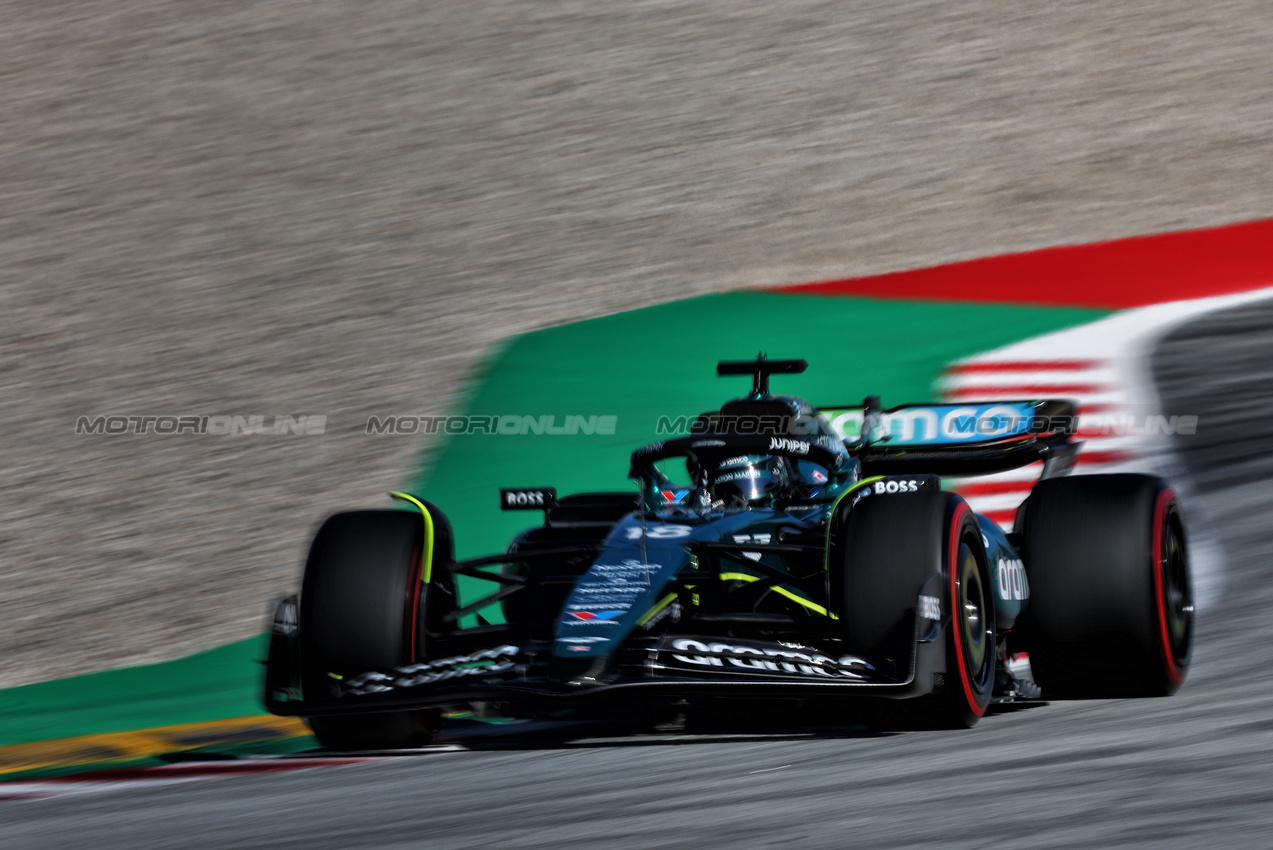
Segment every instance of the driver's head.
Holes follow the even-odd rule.
[[[746,455],[727,459],[716,469],[711,482],[711,494],[714,502],[723,502],[726,507],[758,504],[767,504],[788,487],[789,479],[785,463],[781,457],[754,455]]]

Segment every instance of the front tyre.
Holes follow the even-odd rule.
[[[874,493],[838,515],[832,539],[832,563],[840,565],[831,575],[832,598],[840,604],[840,628],[847,650],[879,663],[899,662],[889,673],[903,679],[916,652],[919,595],[928,594],[941,613],[945,634],[945,671],[931,694],[912,707],[889,701],[880,705],[879,725],[889,728],[929,727],[968,728],[985,713],[993,690],[995,659],[995,616],[988,564],[979,527],[971,508],[957,495],[942,491],[923,490],[909,493]]]
[[[985,714],[993,691],[996,659],[995,611],[991,588],[988,561],[975,515],[966,503],[960,500],[951,504],[951,515],[947,522],[948,539],[944,575],[944,589],[950,617],[946,647],[947,661],[944,689],[931,698],[939,724],[952,728],[970,728]]]
[[[439,608],[452,603],[446,597],[450,586],[439,576],[451,577],[442,562],[451,560],[449,525],[440,511],[431,509],[433,536],[427,540],[421,514],[407,511],[359,511],[336,514],[324,522],[313,541],[306,564],[299,607],[299,635],[302,690],[306,699],[327,698],[337,693],[338,682],[369,671],[389,669],[409,664],[423,657],[430,624]],[[417,747],[431,740],[434,723],[430,714],[419,710],[362,714],[317,716],[304,718],[322,745],[333,750],[395,749]],[[433,581],[427,584],[421,580],[426,550],[432,557]]]

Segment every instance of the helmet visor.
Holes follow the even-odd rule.
[[[712,485],[712,496],[714,501],[723,501],[726,505],[748,503],[771,498],[784,486],[786,479],[780,457],[745,456],[730,459],[721,464],[713,478]]]

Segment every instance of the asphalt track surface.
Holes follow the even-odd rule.
[[[986,718],[971,731],[871,735],[855,729],[712,736],[672,734],[584,740],[560,745],[527,743],[519,749],[427,752],[399,759],[296,773],[6,805],[0,812],[0,842],[7,848],[47,847],[152,848],[181,846],[349,848],[610,847],[1120,847],[1268,847],[1273,827],[1273,720],[1267,714],[1273,691],[1267,515],[1273,501],[1268,471],[1273,433],[1273,301],[1197,320],[1165,338],[1153,361],[1166,411],[1202,414],[1198,436],[1177,439],[1197,491],[1190,509],[1191,523],[1208,522],[1226,548],[1225,594],[1200,620],[1194,665],[1186,687],[1172,699],[1056,703]]]

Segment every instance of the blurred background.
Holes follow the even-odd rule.
[[[466,3],[192,0],[22,2],[0,1],[0,553],[0,687],[182,655],[261,632],[268,600],[294,588],[308,538],[322,515],[343,507],[376,505],[415,471],[430,439],[365,436],[369,414],[441,415],[455,404],[482,354],[510,334],[712,291],[875,273],[994,254],[1273,216],[1273,115],[1267,89],[1273,74],[1273,17],[1255,0],[1018,4],[987,2],[736,2],[470,0]],[[76,436],[76,418],[109,415],[327,415],[322,436]]]

